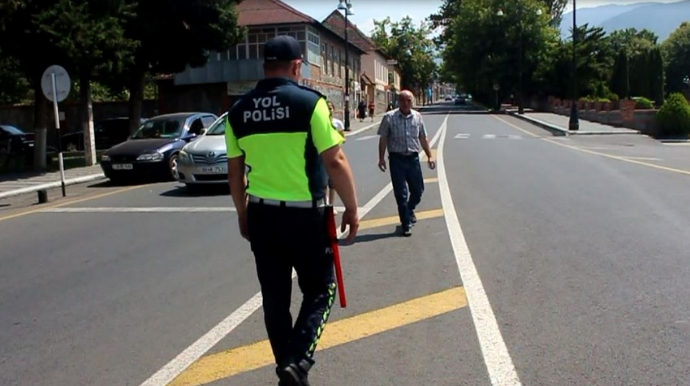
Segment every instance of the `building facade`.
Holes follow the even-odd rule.
[[[253,88],[258,80],[263,77],[263,47],[266,41],[278,35],[290,35],[300,42],[306,64],[302,69],[302,83],[324,94],[336,107],[336,116],[341,118],[344,105],[345,71],[345,41],[316,20],[278,0],[245,0],[236,6],[239,16],[238,24],[247,28],[247,33],[244,41],[228,51],[212,53],[207,64],[203,67],[187,69],[160,83],[161,109],[169,111],[182,111],[199,110],[220,113],[227,111],[238,98]],[[351,43],[348,49],[349,53],[350,71],[360,71],[360,57],[364,52]]]

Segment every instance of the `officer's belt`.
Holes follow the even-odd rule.
[[[254,203],[272,206],[282,207],[303,208],[314,208],[325,207],[326,203],[324,199],[313,200],[303,201],[286,201],[267,199],[262,198],[251,195],[249,195],[249,202]]]

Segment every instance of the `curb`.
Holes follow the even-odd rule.
[[[547,123],[537,119],[523,115],[521,115],[516,112],[511,112],[510,115],[522,120],[532,123],[551,132],[556,136],[581,135],[644,135],[639,130],[627,129],[630,131],[571,131],[549,123]]]
[[[525,116],[526,115],[521,115],[516,112],[511,112],[508,114],[519,119],[533,124],[546,130],[550,132],[556,136],[567,136],[571,133],[569,131],[554,125],[544,122],[540,120]]]
[[[21,195],[36,192],[40,190],[48,189],[57,188],[61,187],[61,181],[55,181],[57,182],[52,182],[13,190],[4,192],[0,192],[0,199]],[[103,173],[99,173],[65,180],[65,186],[72,185],[104,179],[105,179],[105,175]]]

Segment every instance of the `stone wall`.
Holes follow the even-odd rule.
[[[658,110],[643,110],[635,109],[635,101],[627,100],[621,100],[617,102],[592,102],[578,101],[578,106],[579,117],[584,120],[595,122],[612,126],[634,129],[648,135],[655,136],[658,134],[658,127],[655,118]],[[549,97],[545,103],[537,107],[537,110],[550,112],[562,115],[570,115],[572,104],[572,100],[563,100],[553,97]],[[536,107],[533,100],[532,106]]]

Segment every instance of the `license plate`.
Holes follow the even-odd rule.
[[[133,169],[133,165],[131,164],[113,164],[112,167],[115,170],[131,170]]]
[[[209,167],[199,167],[198,171],[200,175],[201,174],[226,174],[228,169],[224,166],[211,166]]]

